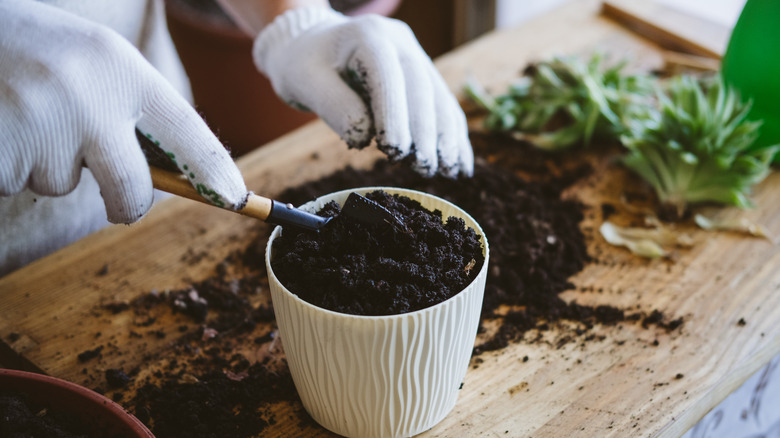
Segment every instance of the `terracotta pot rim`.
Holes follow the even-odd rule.
[[[85,408],[89,409],[87,413],[94,416],[102,412],[107,418],[111,420],[111,424],[115,424],[131,436],[141,438],[154,438],[154,436],[142,422],[117,403],[102,395],[81,385],[58,378],[38,373],[7,369],[0,369],[0,382],[2,387],[21,392],[25,392],[25,387],[30,387],[32,393],[34,388],[58,389],[73,395],[77,399],[85,404]],[[34,394],[30,394],[32,399],[40,402],[40,398],[36,398]]]

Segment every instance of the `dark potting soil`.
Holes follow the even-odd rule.
[[[72,415],[49,408],[42,404],[31,401],[28,395],[20,392],[14,392],[0,391],[0,438],[91,438],[84,425],[75,419]]]
[[[261,437],[264,430],[277,421],[271,408],[272,404],[282,402],[293,403],[299,400],[284,358],[275,360],[272,354],[253,363],[238,351],[271,351],[276,341],[273,310],[269,306],[252,302],[267,286],[266,278],[256,272],[262,265],[254,257],[244,260],[245,254],[233,253],[217,265],[215,274],[184,289],[162,292],[154,291],[139,297],[125,306],[103,306],[109,313],[132,311],[143,317],[164,306],[196,323],[198,328],[192,332],[187,324],[178,327],[183,334],[170,344],[164,364],[149,376],[138,378],[138,370],[121,371],[122,386],[113,386],[107,371],[105,378],[114,400],[124,404],[159,438],[187,437],[220,438]],[[246,263],[251,265],[248,269],[256,273],[235,278],[233,269]],[[309,418],[302,412],[298,415],[304,422]]]
[[[626,320],[648,329],[676,330],[682,323],[681,319],[670,321],[662,312],[649,310],[647,314],[611,306],[587,306],[565,301],[558,295],[575,287],[568,280],[590,261],[580,224],[586,209],[602,209],[562,197],[565,189],[592,171],[575,156],[569,161],[506,138],[471,134],[476,157],[475,175],[472,179],[422,178],[402,163],[394,164],[381,160],[370,170],[345,169],[325,178],[283,192],[276,199],[298,205],[330,192],[359,187],[382,186],[410,188],[443,197],[468,212],[482,227],[491,248],[486,289],[482,312],[482,334],[474,350],[474,356],[523,340],[529,330],[546,331],[563,322],[564,340],[600,341],[591,331],[595,324],[613,325]],[[260,295],[269,294],[263,258],[269,228],[259,228],[257,241],[217,264],[215,274],[184,289],[165,293],[150,293],[126,305],[109,305],[104,308],[109,313],[132,311],[144,316],[159,306],[169,306],[200,327],[173,340],[164,357],[172,359],[150,379],[112,390],[114,398],[123,402],[159,437],[261,437],[264,429],[277,420],[271,405],[281,402],[290,403],[299,422],[313,422],[301,407],[282,352],[269,354],[281,359],[253,364],[237,352],[251,344],[252,350],[274,351],[276,340],[271,307],[251,303]],[[137,370],[127,370],[130,379],[136,379]],[[236,274],[238,265],[249,273]],[[133,397],[123,400],[125,390]],[[499,328],[488,332],[485,325]]]
[[[381,190],[368,193],[364,196],[384,207],[404,223],[405,229],[385,223],[371,224],[340,212],[340,206],[334,202],[328,203],[316,214],[332,218],[326,226],[316,231],[303,230],[288,226],[275,241],[272,267],[280,282],[303,300],[322,308],[343,313],[374,316],[407,313],[433,306],[452,297],[474,280],[484,264],[484,258],[479,236],[461,218],[449,217],[443,222],[441,210],[429,211],[418,202],[405,196],[391,195]]]
[[[264,429],[277,421],[267,408],[271,403],[296,400],[295,389],[289,374],[280,375],[269,371],[263,363],[256,363],[238,372],[226,371],[219,366],[197,377],[190,376],[186,379],[167,379],[160,385],[149,384],[141,387],[135,398],[135,415],[143,422],[149,425],[157,438],[170,437],[234,438],[259,436]]]

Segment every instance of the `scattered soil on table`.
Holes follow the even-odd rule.
[[[402,222],[406,229],[385,223],[369,223],[346,214],[340,214],[340,206],[335,202],[328,203],[316,214],[332,218],[321,230],[313,231],[286,227],[283,232],[274,242],[275,256],[272,261],[273,270],[280,282],[303,300],[322,308],[342,313],[375,316],[407,313],[430,307],[451,298],[473,281],[485,262],[479,236],[460,217],[443,218],[441,211],[429,211],[418,202],[405,196],[391,195],[381,190],[365,194],[366,198],[382,206]]]
[[[167,379],[161,385],[149,384],[142,386],[134,399],[136,416],[143,422],[151,425],[156,437],[248,437],[259,436],[264,429],[276,421],[269,408],[272,403],[297,400],[295,389],[289,374],[281,375],[272,372],[262,363],[256,363],[238,372],[219,367],[197,377],[183,373],[179,380]]]
[[[669,321],[662,312],[647,309],[647,313],[610,306],[588,306],[562,300],[560,293],[574,288],[569,279],[591,261],[580,224],[587,209],[604,209],[603,205],[589,207],[563,195],[568,186],[589,176],[593,169],[575,152],[563,156],[546,153],[507,138],[474,134],[471,141],[477,154],[473,179],[422,178],[403,163],[392,164],[382,159],[370,170],[345,169],[330,176],[280,193],[276,199],[298,205],[325,194],[354,187],[385,186],[415,189],[447,199],[470,214],[482,227],[491,249],[479,339],[474,351],[474,356],[521,341],[534,343],[538,338],[525,336],[532,330],[540,333],[560,326],[563,333],[558,346],[570,341],[598,341],[600,337],[590,332],[596,324],[612,325],[626,321],[644,328],[655,327],[669,331],[680,327],[682,319]],[[198,325],[172,340],[161,358],[147,358],[153,363],[162,359],[163,366],[148,375],[137,369],[124,371],[131,381],[127,386],[112,390],[114,399],[122,402],[149,426],[157,437],[259,437],[267,426],[279,420],[272,415],[279,403],[289,403],[291,413],[304,425],[312,422],[301,406],[276,335],[264,264],[264,252],[270,228],[260,224],[255,242],[216,265],[215,274],[182,290],[149,293],[130,303],[109,303],[103,308],[108,314],[131,311],[150,320],[151,329],[156,323],[148,314],[163,305]]]
[[[138,368],[128,371],[113,369],[106,372],[106,381],[114,400],[125,405],[160,438],[172,437],[235,438],[261,436],[264,429],[276,422],[271,406],[276,403],[294,404],[299,401],[293,382],[276,338],[273,310],[257,297],[268,292],[266,276],[257,274],[262,265],[255,259],[243,260],[244,254],[233,253],[219,264],[214,275],[185,289],[162,292],[155,291],[142,296],[128,304],[128,308],[142,316],[165,306],[199,324],[193,332],[185,324],[181,328],[185,333],[171,343],[161,367],[142,377]],[[301,421],[311,421],[299,405],[292,410]],[[242,270],[242,276],[237,279],[235,270]]]
[[[37,403],[30,400],[28,395],[20,392],[12,392],[0,391],[0,437],[18,438],[33,437],[60,438],[94,438],[80,421],[69,414],[50,408],[43,404]]]

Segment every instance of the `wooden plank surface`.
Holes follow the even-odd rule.
[[[605,15],[635,32],[657,43],[666,49],[699,56],[719,59],[724,55],[730,35],[730,29],[720,24],[709,21],[701,17],[696,17],[658,2],[642,0],[609,0],[604,2],[603,11]]]
[[[556,342],[572,333],[563,327],[541,333],[542,341],[523,341],[493,353],[483,353],[469,369],[454,411],[423,437],[482,436],[543,437],[644,436],[676,437],[684,432],[780,350],[780,249],[769,241],[728,233],[701,232],[686,224],[681,227],[695,239],[693,248],[680,251],[675,261],[646,261],[606,244],[595,231],[600,223],[599,206],[607,201],[618,206],[624,189],[637,181],[606,158],[595,157],[595,173],[566,193],[592,207],[582,226],[594,261],[572,280],[576,287],[562,296],[587,305],[608,304],[637,309],[659,309],[671,317],[684,317],[684,326],[671,332],[630,323],[593,328],[600,342]],[[101,304],[133,299],[152,290],[176,289],[214,274],[216,264],[234,250],[246,247],[257,232],[256,221],[179,198],[162,201],[139,224],[109,228],[0,279],[0,340],[26,363],[47,373],[92,387],[96,372],[112,367],[141,368],[140,376],[149,374],[167,360],[166,351],[184,323],[181,315],[157,312],[155,325],[163,336],[131,336],[128,328],[137,327],[145,316],[126,312],[111,316],[99,310]],[[600,15],[600,3],[580,0],[517,29],[492,33],[437,60],[437,65],[453,89],[458,89],[468,74],[500,92],[528,62],[556,55],[587,54],[595,50],[633,59],[632,69],[652,69],[662,65],[661,50]],[[239,163],[251,190],[274,197],[285,188],[332,173],[348,164],[364,169],[381,155],[371,151],[348,151],[335,135],[320,122],[314,122],[242,158]],[[744,215],[780,236],[780,177],[775,173],[757,188],[754,198],[759,207],[747,212],[724,210],[723,215]],[[282,405],[275,407],[279,422],[262,436],[333,436],[323,429],[287,417],[298,407]],[[97,345],[122,345],[122,354],[105,355],[99,362],[79,363],[78,354]]]

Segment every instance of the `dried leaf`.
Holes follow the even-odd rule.
[[[657,226],[653,228],[621,227],[614,224],[606,220],[600,227],[600,232],[607,242],[613,245],[626,247],[634,253],[644,257],[651,258],[666,257],[670,253],[663,247],[676,246],[689,247],[693,245],[693,240],[689,235],[677,232],[667,227]]]
[[[722,230],[733,231],[750,235],[752,236],[765,238],[773,242],[775,241],[766,228],[758,224],[756,224],[744,217],[732,218],[727,218],[707,217],[701,214],[696,214],[694,220],[699,227],[708,230]]]
[[[649,258],[656,258],[665,256],[667,253],[657,242],[648,237],[640,237],[636,231],[637,229],[621,228],[608,221],[602,224],[600,228],[600,232],[607,242],[613,245],[627,247],[632,253]]]

